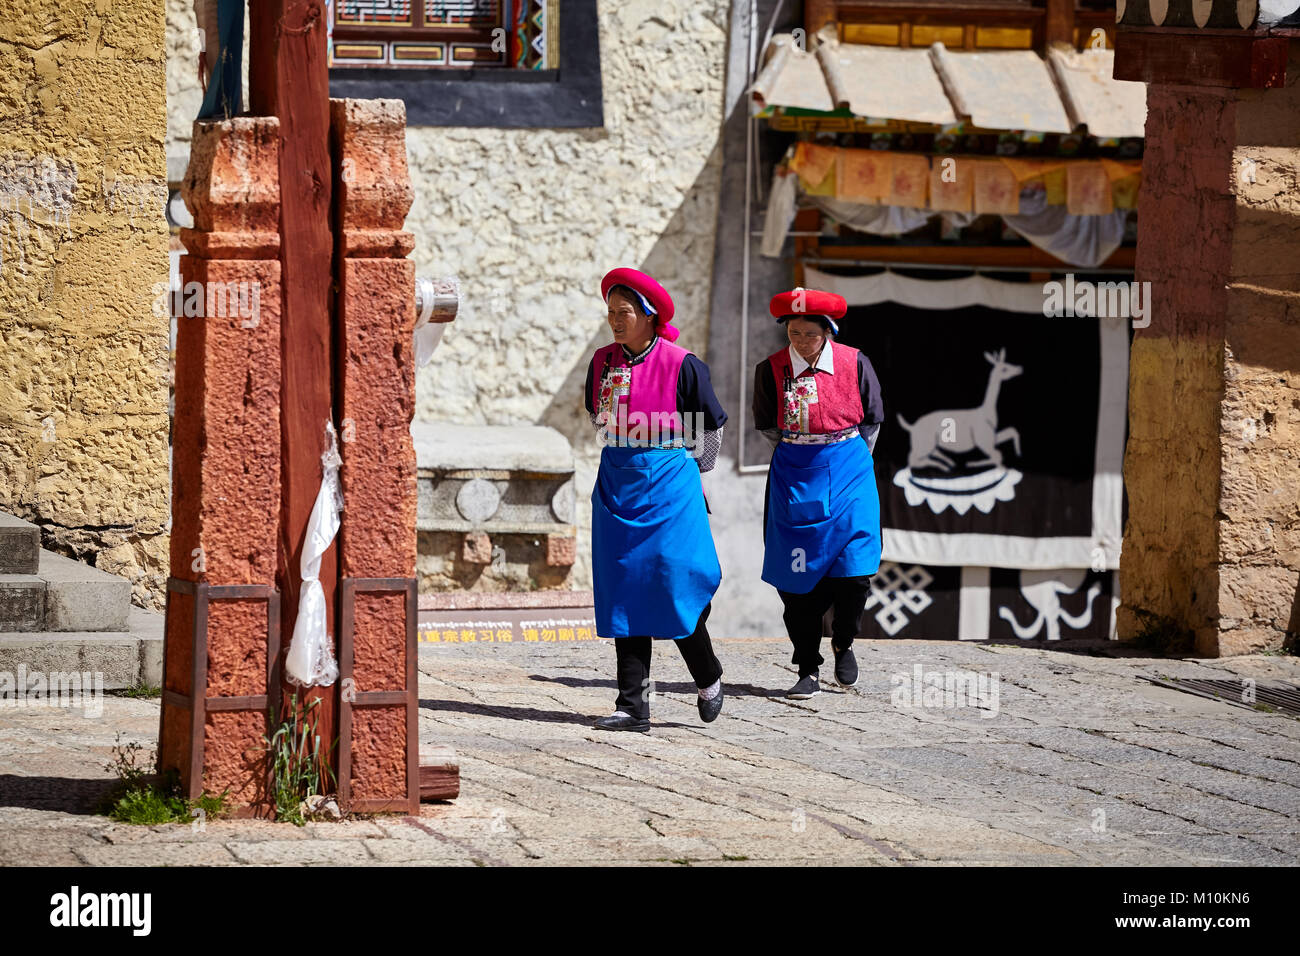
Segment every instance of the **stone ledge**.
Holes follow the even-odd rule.
[[[443,422],[412,422],[411,431],[415,446],[419,474],[481,470],[529,472],[560,475],[574,472],[574,456],[568,440],[558,431],[546,426],[507,426],[461,425]]]
[[[590,608],[594,602],[594,594],[590,591],[565,591],[556,590],[529,592],[456,592],[419,595],[419,610],[520,609],[543,608]]]

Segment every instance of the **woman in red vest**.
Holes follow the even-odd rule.
[[[769,310],[785,326],[790,344],[756,367],[753,406],[755,427],[775,445],[769,473],[765,512],[763,580],[776,586],[785,607],[784,618],[800,679],[785,696],[803,700],[818,694],[823,614],[833,607],[832,642],[836,681],[843,686],[855,685],[859,673],[851,645],[858,632],[872,574],[878,570],[881,554],[879,503],[871,452],[884,414],[879,383],[869,360],[859,350],[831,341],[847,308],[843,296],[799,288],[773,296]]]
[[[700,474],[713,468],[726,415],[713,392],[706,363],[676,344],[672,299],[657,281],[635,269],[617,268],[601,281],[614,343],[597,350],[588,369],[585,390],[586,408],[604,446],[592,499],[593,576],[597,633],[615,640],[619,692],[614,713],[595,722],[598,729],[648,732],[651,638],[672,638],[697,685],[698,711],[705,723],[716,719],[723,705],[722,669],[712,649],[706,622],[722,574],[709,527]]]

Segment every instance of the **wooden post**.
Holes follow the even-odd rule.
[[[1044,28],[1044,50],[1055,44],[1067,44],[1074,48],[1074,16],[1075,0],[1046,0],[1046,12]]]
[[[813,38],[824,24],[836,21],[836,6],[833,0],[805,0],[804,8],[805,28],[808,39]],[[761,29],[760,24],[755,24],[753,28],[757,30]]]
[[[282,361],[281,428],[282,494],[276,578],[282,593],[283,652],[287,653],[296,618],[301,584],[300,563],[306,526],[323,478],[320,458],[326,447],[325,423],[333,420],[332,264],[333,242],[331,231],[332,172],[329,145],[329,84],[327,54],[327,7],[319,0],[259,0],[250,5],[250,103],[253,114],[280,118],[281,252],[283,294],[281,324]],[[332,745],[337,735],[337,684],[307,691],[285,684],[285,694],[297,693],[300,703],[317,697],[322,701],[314,710],[323,746]],[[335,599],[337,580],[336,546],[331,546],[322,560],[320,575],[332,634],[337,642]]]

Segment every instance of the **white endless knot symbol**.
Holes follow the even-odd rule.
[[[908,610],[915,616],[927,609],[934,602],[925,589],[933,582],[933,578],[923,566],[915,565],[905,570],[896,564],[885,561],[871,581],[871,592],[864,609],[870,609],[878,605],[881,609],[874,615],[877,622],[888,635],[894,636],[909,623]]]

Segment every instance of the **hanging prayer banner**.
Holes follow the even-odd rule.
[[[974,161],[949,157],[937,157],[931,169],[929,188],[930,208],[937,211],[971,212],[974,180]]]
[[[1104,215],[1114,211],[1111,182],[1106,170],[1100,163],[1079,163],[1067,166],[1067,210],[1072,215]]]
[[[902,564],[1033,569],[1085,568],[1112,569],[1118,566],[1122,515],[1122,459],[1126,427],[1128,322],[1121,318],[1060,318],[974,306],[954,309],[916,308],[889,303],[849,308],[837,340],[865,351],[880,379],[887,414],[873,454],[880,497],[884,559]]]
[[[888,151],[841,149],[838,152],[839,162],[836,198],[859,202],[880,202],[886,199],[890,193],[892,176],[892,158]]]
[[[976,214],[1018,215],[1020,191],[1026,183],[1042,182],[1047,205],[1067,205],[1071,215],[1107,215],[1115,208],[1134,208],[1141,181],[1141,162],[1105,158],[1073,160],[1005,157],[969,158],[873,149],[833,147],[802,141],[794,145],[787,167],[798,174],[801,186],[808,195],[832,196],[843,201],[939,211],[970,212],[973,205]]]
[[[886,204],[911,208],[924,208],[927,204],[927,190],[930,172],[929,156],[899,153],[893,157],[890,191]]]
[[[973,163],[974,171],[974,207],[977,214],[1015,215],[1019,213],[1019,197],[1020,189],[1013,171],[999,160],[984,160]]]
[[[966,640],[1005,643],[1112,640],[1115,636],[1115,610],[1119,600],[1113,571],[1098,572],[1085,569],[1027,570],[981,567],[954,568],[885,561],[872,580],[859,637],[869,639]]]

